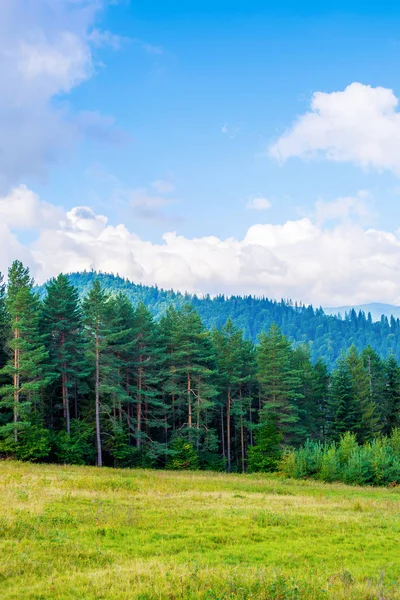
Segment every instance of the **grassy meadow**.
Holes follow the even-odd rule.
[[[225,599],[400,599],[400,489],[348,487],[344,485],[290,480],[268,475],[233,475],[199,472],[175,472],[140,470],[119,470],[32,464],[2,461],[0,467],[0,600],[176,599],[181,598],[216,600]]]

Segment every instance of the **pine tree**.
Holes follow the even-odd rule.
[[[165,409],[158,388],[160,382],[162,355],[162,349],[159,344],[158,331],[152,315],[143,303],[139,303],[134,313],[133,328],[135,339],[133,359],[134,380],[132,389],[136,403],[136,446],[140,449],[143,440],[149,438],[151,428],[165,428]]]
[[[385,388],[384,393],[384,417],[383,434],[390,435],[394,429],[400,427],[400,367],[392,353],[384,363]]]
[[[238,396],[243,372],[243,358],[244,360],[242,332],[234,326],[230,318],[223,328],[214,330],[213,335],[213,340],[216,351],[216,362],[221,393],[225,400],[226,434],[227,471],[231,471],[232,456],[231,447],[231,438],[232,428],[231,424],[232,408],[232,403],[236,395]],[[224,435],[223,430],[222,426],[222,435]]]
[[[333,371],[329,409],[330,425],[329,429],[330,437],[334,440],[339,440],[342,435],[347,432],[358,433],[361,418],[360,409],[354,394],[354,388],[352,376],[350,369],[345,357],[342,355],[337,368]]]
[[[377,407],[371,394],[370,377],[368,372],[364,365],[363,357],[361,357],[353,344],[347,353],[346,360],[352,378],[353,386],[353,396],[355,405],[357,405],[357,411],[360,416],[360,420],[358,430],[358,440],[363,443],[370,440],[379,433],[379,424]]]
[[[86,372],[86,367],[84,359],[84,342],[82,332],[82,316],[77,289],[71,284],[65,275],[60,274],[56,279],[52,279],[46,286],[47,295],[44,299],[42,313],[42,321],[45,340],[53,370],[57,373],[56,383],[61,391],[63,417],[66,430],[70,434],[70,401],[71,391],[77,388],[78,381]]]
[[[315,407],[315,437],[318,439],[325,440],[327,435],[327,429],[328,407],[329,395],[330,375],[326,364],[320,357],[313,366],[312,396]]]
[[[40,422],[40,396],[44,386],[51,380],[51,375],[45,371],[45,363],[48,359],[48,355],[39,332],[40,302],[38,295],[33,291],[33,281],[30,276],[29,269],[24,267],[20,261],[14,261],[8,273],[8,284],[6,302],[6,308],[10,318],[9,337],[8,342],[9,358],[6,364],[0,372],[1,376],[8,378],[10,382],[0,389],[2,407],[12,410],[12,424],[3,425],[3,435],[7,438],[11,433],[15,445],[17,445],[19,431],[30,424],[33,418]]]
[[[9,323],[9,319],[6,306],[6,286],[4,280],[3,274],[0,272],[0,370],[4,367],[7,361],[7,343]]]
[[[109,325],[107,321],[107,304],[109,297],[102,288],[98,280],[96,278],[88,294],[84,299],[82,304],[84,317],[85,333],[88,339],[87,350],[87,356],[89,364],[93,365],[95,384],[95,424],[96,438],[97,466],[101,467],[103,464],[103,459],[101,429],[101,421],[100,417],[102,408],[102,402],[106,394],[109,390],[108,383],[109,365],[107,359]]]
[[[174,410],[176,422],[175,426],[188,438],[191,443],[195,443],[198,452],[201,448],[201,438],[209,440],[213,433],[210,428],[209,417],[214,405],[213,401],[217,392],[213,384],[214,366],[214,351],[210,334],[205,329],[198,314],[193,307],[186,305],[174,315],[170,315],[169,323],[171,339],[168,345],[169,352],[168,361],[170,377],[168,389],[173,392]],[[162,325],[163,336],[166,332],[165,321]]]
[[[268,333],[260,334],[260,343],[257,349],[257,377],[259,382],[262,402],[260,408],[261,415],[272,420],[283,434],[284,443],[295,443],[298,438],[303,436],[303,430],[299,422],[299,402],[301,398],[299,373],[292,365],[293,351],[289,342],[276,325],[272,325]]]

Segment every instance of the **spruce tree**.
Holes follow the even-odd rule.
[[[354,403],[357,405],[357,411],[360,417],[358,432],[358,440],[362,443],[370,440],[379,433],[379,418],[377,406],[371,393],[371,386],[370,375],[364,364],[363,358],[358,352],[353,344],[347,353],[346,360],[352,378]]]
[[[400,368],[394,356],[391,354],[384,363],[385,388],[384,393],[384,417],[383,434],[390,435],[394,429],[400,427]]]
[[[268,333],[260,334],[260,343],[257,349],[257,376],[260,388],[262,402],[260,408],[260,413],[276,424],[278,431],[282,432],[285,443],[294,443],[303,436],[303,429],[299,421],[299,402],[303,396],[300,390],[300,379],[298,370],[293,365],[293,351],[290,343],[274,323]]]
[[[43,302],[42,317],[42,323],[45,341],[52,367],[57,374],[56,385],[61,392],[62,408],[64,423],[67,432],[69,435],[71,418],[70,401],[71,392],[77,389],[77,384],[80,378],[86,374],[86,366],[84,358],[84,342],[82,332],[82,313],[80,308],[78,291],[69,281],[67,276],[61,274],[56,278],[51,280],[46,286],[47,294]]]
[[[357,434],[359,432],[360,420],[361,420],[360,407],[355,397],[353,381],[351,371],[344,355],[342,357],[332,375],[331,392],[329,402],[329,432],[331,439],[338,441],[344,433],[349,432]]]
[[[19,431],[28,426],[35,419],[40,424],[42,415],[40,406],[41,392],[46,384],[50,381],[51,375],[45,371],[45,363],[49,358],[39,331],[40,305],[39,297],[33,290],[33,282],[28,269],[19,261],[14,261],[8,273],[8,283],[6,301],[6,307],[10,320],[8,344],[9,357],[7,363],[0,372],[0,376],[5,376],[9,382],[0,389],[1,407],[12,410],[12,423],[3,426],[2,431],[4,437],[9,439],[11,433],[15,446],[17,445]]]

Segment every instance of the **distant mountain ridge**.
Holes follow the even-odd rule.
[[[324,312],[329,315],[337,315],[339,314],[343,317],[353,309],[357,312],[362,311],[367,315],[370,313],[373,321],[380,321],[383,314],[389,319],[392,315],[396,318],[400,318],[400,306],[382,303],[370,303],[366,304],[352,306],[332,307],[324,307]]]
[[[331,368],[335,365],[337,358],[353,344],[360,350],[369,345],[383,358],[392,353],[400,360],[400,321],[397,317],[390,322],[386,316],[377,322],[368,319],[366,313],[344,308],[324,310],[284,300],[279,301],[251,296],[231,296],[201,297],[134,283],[118,276],[91,271],[69,274],[69,279],[78,289],[81,297],[87,294],[95,279],[99,280],[103,288],[112,293],[124,292],[136,306],[140,302],[144,303],[158,320],[171,305],[178,309],[189,303],[196,308],[205,326],[210,329],[223,326],[229,317],[243,331],[246,338],[256,342],[260,333],[268,329],[275,322],[294,344],[308,343],[313,361],[322,358]],[[341,318],[326,313],[328,310],[344,313]],[[41,285],[39,292],[44,295],[46,289]]]

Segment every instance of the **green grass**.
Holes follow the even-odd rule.
[[[348,487],[344,485],[289,480],[271,476],[133,470],[119,470],[27,464],[5,461],[0,463],[0,600],[123,599],[257,599],[400,599],[400,489]]]

